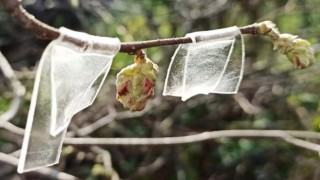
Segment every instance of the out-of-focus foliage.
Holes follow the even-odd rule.
[[[320,0],[269,0],[203,0],[199,1],[189,0],[89,0],[23,0],[24,7],[37,18],[55,27],[63,26],[97,35],[118,37],[123,41],[132,41],[183,36],[189,32],[221,28],[235,25],[241,26],[270,19],[277,24],[281,32],[295,34],[310,41],[315,51],[315,63],[312,67],[301,70],[295,70],[282,54],[272,51],[273,46],[270,40],[264,37],[245,36],[246,54],[244,79],[238,95],[200,95],[182,103],[179,98],[161,96],[166,70],[176,46],[146,49],[147,55],[161,67],[157,77],[156,97],[141,114],[119,114],[114,121],[87,135],[94,137],[145,137],[180,136],[199,132],[229,129],[280,129],[320,131],[320,73],[319,69],[320,33]],[[165,147],[120,147],[102,146],[103,151],[98,151],[91,147],[64,146],[61,162],[54,168],[85,179],[111,179],[116,173],[123,179],[216,179],[220,180],[229,179],[318,179],[320,170],[319,158],[317,154],[289,145],[284,142],[272,139],[226,139],[186,145]],[[0,49],[7,58],[28,90],[25,106],[12,122],[24,128],[33,84],[35,67],[47,42],[36,38],[13,21],[7,13],[0,8]],[[132,63],[133,57],[125,54],[118,54],[115,59],[107,81],[93,106],[80,113],[73,119],[69,129],[74,132],[97,121],[111,112],[124,110],[121,104],[116,101],[115,76],[123,67]],[[10,153],[20,148],[22,139],[11,135],[6,130],[0,129],[0,152]],[[10,93],[5,84],[1,83],[0,113],[6,110],[10,99]],[[14,167],[1,163],[0,179],[8,179],[17,176]],[[114,167],[103,166],[105,152],[109,152]],[[27,179],[38,178],[33,174],[24,174]]]

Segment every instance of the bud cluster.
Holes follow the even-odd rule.
[[[287,57],[289,61],[293,64],[295,68],[302,69],[308,67],[314,63],[314,53],[310,43],[309,42],[294,35],[288,34],[281,34],[276,27],[276,26],[273,22],[269,21],[265,21],[257,24],[258,28],[258,34],[261,34],[269,36],[272,40],[274,45],[274,49],[283,54]]]
[[[158,71],[158,66],[149,59],[143,51],[138,51],[134,60],[135,63],[124,68],[117,74],[116,86],[117,90],[117,94],[116,96],[118,100],[123,104],[125,108],[129,108],[132,111],[140,111],[144,109],[146,105],[148,99],[152,97],[154,93],[154,89],[156,82],[156,78],[155,71]]]

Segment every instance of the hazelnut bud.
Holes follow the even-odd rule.
[[[138,51],[134,60],[135,63],[124,68],[117,74],[116,86],[117,90],[117,94],[116,96],[118,100],[123,104],[125,108],[130,108],[131,111],[140,111],[144,109],[146,105],[148,99],[154,95],[154,88],[156,84],[156,80],[155,71],[158,71],[158,66],[154,63],[147,57],[143,51]]]

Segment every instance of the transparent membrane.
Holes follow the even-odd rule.
[[[244,46],[241,34],[237,26],[228,28],[216,30],[191,33],[186,35],[186,37],[190,37],[193,41],[193,43],[180,45],[173,56],[168,69],[163,95],[168,95],[181,97],[183,101],[184,101],[196,95],[201,94],[217,93],[224,94],[232,94],[237,92],[243,75],[244,53]]]
[[[45,166],[49,166],[58,162],[60,155],[64,137],[68,126],[73,115],[92,104],[104,81],[112,63],[113,56],[120,50],[120,43],[117,38],[99,37],[62,28],[60,30],[61,35],[58,39],[53,41],[48,45],[43,54],[40,61],[37,72],[30,106],[18,168],[18,173],[34,170]],[[65,38],[67,36],[85,41],[85,48],[74,45]]]

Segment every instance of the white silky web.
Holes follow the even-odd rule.
[[[114,55],[120,50],[120,41],[116,38],[100,37],[69,30],[65,28],[60,28],[60,37],[49,44],[42,55],[38,68],[27,121],[26,129],[18,167],[18,172],[20,173],[37,169],[41,167],[53,165],[57,163],[60,155],[64,137],[68,126],[73,115],[92,104],[99,91],[110,68]],[[81,40],[84,45],[80,47],[68,41],[71,38]]]
[[[187,34],[186,37],[190,37],[193,41],[193,43],[180,45],[173,56],[168,69],[163,95],[168,95],[181,97],[183,101],[187,100],[193,96],[200,94],[218,93],[223,94],[230,94],[237,93],[243,75],[244,53],[244,46],[241,34],[237,26],[223,29],[198,32]]]

